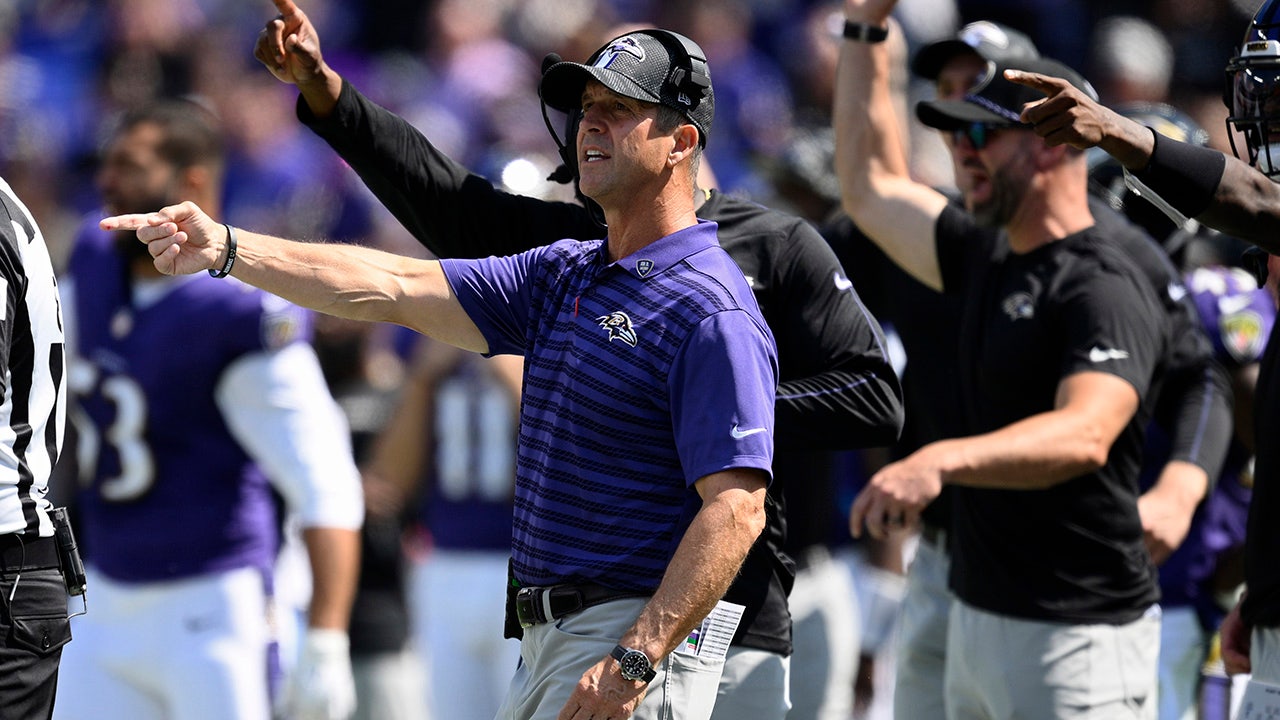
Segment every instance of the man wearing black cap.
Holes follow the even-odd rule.
[[[1233,132],[1234,157],[1210,148],[1178,141],[1073,91],[1071,85],[1052,73],[1012,72],[1009,79],[1037,90],[1042,96],[1024,110],[1023,116],[1047,142],[1081,148],[1099,147],[1118,160],[1125,170],[1178,212],[1255,244],[1245,256],[1259,282],[1278,303],[1277,280],[1280,276],[1280,233],[1280,108],[1275,91],[1280,75],[1280,0],[1267,0],[1255,11],[1237,53],[1227,62],[1224,101],[1229,110],[1228,125]],[[1280,504],[1280,445],[1274,441],[1280,425],[1280,325],[1274,326],[1261,362],[1252,417],[1255,452],[1253,494],[1249,509],[1243,572],[1247,588],[1220,628],[1222,656],[1228,674],[1251,673],[1243,704],[1242,717],[1264,717],[1275,712],[1280,680],[1280,577],[1275,560],[1280,549],[1280,524],[1275,521]]]
[[[980,76],[963,98],[919,105],[920,120],[945,132],[966,210],[908,176],[889,96],[887,51],[865,38],[883,37],[891,3],[846,1],[850,40],[842,46],[836,97],[837,160],[845,206],[854,221],[901,266],[930,287],[959,295],[963,304],[959,364],[966,437],[934,442],[876,474],[854,504],[850,523],[875,535],[914,517],[946,484],[953,486],[950,587],[955,594],[946,649],[946,717],[1076,717],[1085,712],[1140,718],[1131,708],[1152,709],[1159,627],[1154,568],[1145,548],[1137,505],[1137,468],[1149,407],[1143,402],[1169,334],[1155,294],[1130,261],[1102,241],[1089,209],[1084,154],[1052,150],[1017,120],[1023,103],[1034,97],[998,76],[1003,64],[983,61]],[[1057,62],[1023,58],[1020,67],[1049,67],[1082,79]],[[1070,664],[1087,657],[1088,672]]]
[[[539,94],[557,110],[582,112],[574,144],[582,192],[599,204],[609,227],[607,240],[562,241],[514,256],[428,262],[346,245],[293,242],[219,225],[189,201],[154,213],[103,219],[104,230],[136,230],[163,273],[230,275],[306,306],[349,318],[398,323],[471,351],[525,356],[512,548],[516,614],[524,631],[521,658],[500,718],[709,717],[733,624],[728,607],[707,622],[765,524],[765,489],[770,479],[777,363],[774,343],[742,273],[717,243],[714,223],[698,222],[693,210],[694,178],[712,118],[713,93],[705,62],[673,62],[680,37],[643,30],[614,39],[584,64],[560,62],[544,74]]]
[[[795,680],[800,667],[809,686],[827,680],[827,692],[791,693],[793,718],[830,716],[803,713],[803,705],[821,706],[824,713],[839,714],[841,691],[847,716],[852,679],[840,677],[838,657],[850,644],[821,640],[805,643],[804,627],[796,633],[794,656],[787,596],[801,561],[812,578],[830,579],[835,561],[824,556],[827,529],[815,523],[787,526],[786,517],[810,518],[829,512],[836,502],[836,450],[887,445],[896,438],[903,422],[900,385],[887,360],[883,335],[876,320],[866,311],[832,251],[806,221],[712,190],[698,188],[694,200],[698,217],[718,223],[718,240],[747,277],[778,345],[781,378],[776,395],[775,453],[764,535],[754,546],[724,599],[747,607],[729,650],[715,710],[715,718],[782,718],[788,715],[788,678]],[[407,122],[371,101],[324,63],[312,23],[295,6],[266,25],[255,54],[279,78],[299,87],[298,118],[332,146],[414,236],[440,257],[479,257],[510,254],[564,237],[599,238],[607,232],[581,205],[549,202],[504,192],[444,154]],[[808,582],[808,603],[848,614],[848,594],[838,582]],[[570,179],[578,164],[571,152],[564,176]],[[289,51],[278,58],[276,48],[288,38]]]
[[[1144,451],[1139,509],[1148,548],[1157,565],[1162,564],[1189,534],[1198,503],[1215,480],[1230,443],[1231,412],[1229,381],[1214,359],[1189,294],[1164,247],[1128,222],[1103,201],[1090,197],[1090,208],[1103,234],[1131,259],[1150,283],[1170,320],[1175,341],[1166,350],[1159,381],[1160,391],[1153,422],[1164,441],[1157,440],[1156,452]],[[945,651],[947,596],[945,551],[935,539],[946,537],[946,492],[922,513],[922,545],[912,565],[903,616],[896,697],[902,698],[899,717],[937,716],[942,701],[940,681]],[[939,99],[962,99],[990,62],[1013,63],[1040,55],[1026,35],[997,23],[981,21],[966,25],[956,37],[923,47],[912,62],[913,73],[934,81]],[[1186,634],[1169,627],[1167,605],[1161,644],[1161,703],[1186,687],[1172,665],[1190,651]],[[1161,585],[1183,598],[1177,567],[1168,574],[1160,572]],[[934,342],[947,335],[944,329],[930,326],[925,334]],[[911,328],[898,326],[906,344]],[[935,392],[930,397],[945,398],[947,394]]]

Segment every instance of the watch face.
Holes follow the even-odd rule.
[[[620,671],[624,679],[631,680],[643,680],[652,668],[651,664],[647,657],[641,652],[632,650],[625,653],[619,661]]]

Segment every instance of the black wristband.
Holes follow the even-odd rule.
[[[846,20],[843,27],[842,36],[846,39],[869,43],[880,43],[888,38],[888,28]]]
[[[1134,175],[1169,204],[1189,218],[1193,218],[1204,212],[1212,201],[1225,169],[1227,156],[1213,149],[1177,141],[1152,130],[1155,140],[1152,155],[1147,167]]]
[[[224,278],[228,276],[234,264],[237,254],[237,239],[234,230],[230,225],[224,224],[228,232],[227,243],[227,256],[221,270],[208,269],[209,275],[215,278]]]

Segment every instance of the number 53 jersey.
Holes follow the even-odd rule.
[[[118,581],[142,582],[184,577],[247,566],[270,569],[278,543],[275,506],[265,474],[233,432],[224,409],[243,361],[308,341],[310,316],[302,309],[232,279],[214,279],[204,273],[176,278],[131,278],[117,238],[92,228],[82,233],[69,259],[66,283],[70,290],[68,327],[73,356],[69,382],[76,400],[77,459],[82,485],[78,498],[86,555],[99,570]]]

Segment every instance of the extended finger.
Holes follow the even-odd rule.
[[[140,241],[146,243],[150,243],[156,240],[164,239],[177,236],[181,234],[176,224],[171,222],[162,222],[155,225],[150,225],[137,229],[136,235]]]
[[[104,218],[99,221],[100,229],[111,231],[122,231],[137,230],[151,225],[155,213],[137,213],[133,214],[125,214]]]
[[[1071,85],[1068,81],[1064,79],[1033,72],[1011,69],[1005,69],[1004,76],[1007,80],[1039,90],[1049,96],[1053,96]]]
[[[299,9],[293,0],[273,0],[274,5],[280,14],[287,17],[299,12]]]

